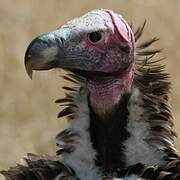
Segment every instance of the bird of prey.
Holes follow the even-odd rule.
[[[134,32],[122,16],[108,9],[101,9],[99,10],[94,10],[80,17],[74,19],[57,29],[51,32],[42,34],[33,40],[27,49],[25,57],[25,64],[28,75],[32,77],[33,70],[47,70],[55,68],[65,69],[68,73],[64,77],[65,79],[73,82],[76,87],[63,87],[67,92],[66,97],[58,99],[56,102],[65,107],[59,114],[58,117],[67,116],[69,122],[67,127],[56,136],[56,141],[58,148],[56,160],[50,160],[43,158],[39,158],[36,161],[31,158],[26,158],[27,166],[18,166],[7,171],[3,171],[6,177],[13,179],[13,175],[21,178],[32,175],[34,179],[42,179],[46,180],[53,179],[73,179],[90,180],[123,178],[128,180],[137,179],[180,179],[180,159],[177,153],[174,143],[175,132],[173,130],[173,123],[171,111],[169,107],[168,95],[170,88],[170,83],[168,78],[168,74],[164,72],[164,67],[159,60],[153,58],[161,50],[148,48],[159,39],[153,38],[144,42],[139,43],[139,39],[142,35],[145,24]]]

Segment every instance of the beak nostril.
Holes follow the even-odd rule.
[[[60,38],[62,45],[63,47],[64,45],[64,43],[65,39],[61,37]]]
[[[64,46],[65,39],[64,38],[55,36],[55,40],[59,48],[63,48]]]

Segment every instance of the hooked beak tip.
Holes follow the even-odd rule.
[[[31,80],[32,78],[33,70],[41,71],[42,70],[48,70],[56,67],[58,62],[57,61],[57,56],[59,56],[59,45],[55,38],[55,35],[52,33],[47,33],[42,35],[41,35],[34,39],[29,45],[25,53],[25,57],[24,59],[26,71]]]
[[[33,71],[32,62],[31,64],[30,60],[25,60],[25,65],[26,71],[31,80],[32,80]]]
[[[29,77],[32,81],[32,77],[33,71],[30,71],[28,74]]]

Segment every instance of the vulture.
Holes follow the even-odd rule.
[[[74,19],[57,29],[51,32],[42,34],[34,39],[28,47],[25,56],[25,65],[28,75],[32,77],[33,70],[49,70],[55,68],[64,69],[68,73],[62,77],[68,81],[74,82],[74,87],[63,87],[66,92],[66,96],[55,101],[65,108],[58,114],[58,118],[66,116],[68,120],[68,126],[56,136],[56,143],[58,148],[57,155],[53,157],[47,156],[41,156],[30,154],[25,159],[26,165],[18,165],[7,170],[1,172],[7,179],[14,180],[53,180],[65,180],[69,179],[76,180],[120,179],[131,180],[139,179],[158,180],[176,180],[180,179],[180,159],[173,141],[176,135],[173,129],[173,119],[169,104],[168,96],[170,89],[169,75],[164,72],[164,67],[161,63],[161,59],[155,58],[155,55],[161,51],[149,47],[159,39],[154,38],[138,43],[143,31],[145,23],[133,32],[132,28],[121,15],[107,9],[100,9],[91,11],[84,15]]]

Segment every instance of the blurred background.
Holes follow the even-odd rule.
[[[0,0],[0,169],[6,168],[15,164],[23,156],[28,152],[54,154],[55,150],[54,138],[57,133],[65,124],[66,120],[59,120],[55,117],[60,108],[54,103],[55,99],[63,95],[61,87],[65,82],[60,77],[61,72],[55,71],[36,73],[32,82],[28,77],[25,71],[23,59],[27,46],[32,39],[40,33],[53,30],[63,24],[67,21],[75,17],[85,13],[93,9],[102,8],[108,8],[122,14],[131,24],[132,21],[135,27],[142,24],[146,18],[147,24],[144,35],[144,39],[152,37],[159,37],[160,41],[156,43],[155,47],[163,48],[162,57],[168,57],[164,61],[167,70],[171,75],[171,80],[173,89],[170,95],[172,108],[175,119],[175,128],[180,137],[180,54],[180,0],[150,0],[111,0],[107,1],[103,0],[93,0],[89,1],[77,0],[33,0],[29,1],[21,0]],[[176,140],[177,146],[180,151],[180,140]]]

